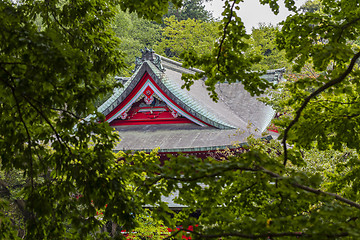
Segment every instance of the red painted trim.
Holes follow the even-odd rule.
[[[276,127],[274,123],[273,123],[271,124],[270,125],[267,129],[267,130],[272,132],[279,133],[277,125]]]
[[[148,73],[146,72],[143,76],[141,80],[139,82],[135,87],[131,93],[114,109],[107,115],[106,116],[105,121],[106,121],[114,115],[119,111],[134,97],[144,84],[146,81],[147,77],[152,80],[152,79]]]
[[[153,107],[141,107],[141,109],[147,109],[151,110],[152,108],[152,110],[157,109],[168,108],[164,106],[155,106]]]
[[[110,123],[110,126],[132,125],[146,125],[165,124],[178,124],[189,123],[193,123],[193,122],[185,118],[186,119],[180,119],[160,120],[157,119],[153,120],[115,120]]]
[[[212,126],[211,125],[205,122],[194,116],[187,111],[185,110],[181,107],[166,94],[155,82],[147,72],[145,72],[143,76],[139,82],[135,87],[131,93],[112,111],[107,115],[106,114],[105,121],[106,121],[114,115],[124,107],[138,92],[146,82],[148,78],[157,89],[160,92],[165,96],[165,98],[171,102],[180,109],[185,112],[192,117],[199,121],[208,126]],[[163,124],[178,123],[175,121],[173,122],[165,121],[162,123],[151,123],[156,121],[150,121],[147,123],[139,123],[143,125],[146,124]],[[113,122],[117,121],[117,122],[121,120],[113,120],[110,124],[110,125],[115,126]],[[190,122],[192,122],[193,121],[186,119]],[[127,124],[130,125],[137,125],[135,124]],[[127,120],[123,120],[121,121],[125,121]]]

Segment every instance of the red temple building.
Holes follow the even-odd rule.
[[[172,60],[155,54],[152,50],[146,49],[142,52],[142,57],[136,59],[136,66],[133,75],[129,78],[116,78],[125,86],[114,90],[112,96],[97,109],[106,116],[105,120],[119,132],[121,140],[114,151],[125,150],[145,151],[149,152],[155,148],[159,148],[159,154],[163,157],[168,154],[175,154],[179,152],[193,154],[203,158],[218,150],[229,148],[233,149],[236,142],[240,146],[245,143],[247,137],[251,134],[259,138],[263,136],[275,114],[274,110],[250,95],[240,82],[230,84],[226,83],[220,83],[215,87],[219,97],[218,102],[211,101],[203,80],[198,80],[192,85],[190,91],[180,88],[184,84],[181,79],[182,73],[194,74],[202,70],[184,68],[181,63]],[[277,82],[281,80],[284,69],[270,70],[261,77],[271,82]]]

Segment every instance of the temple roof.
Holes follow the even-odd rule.
[[[97,109],[106,116],[112,115],[116,111],[123,112],[130,106],[118,107],[132,96],[140,84],[144,84],[144,76],[152,80],[149,84],[162,99],[169,98],[168,104],[177,111],[182,111],[181,114],[191,120],[191,123],[173,124],[129,125],[115,126],[122,140],[115,150],[149,150],[159,147],[160,151],[171,152],[201,151],[231,146],[234,142],[243,143],[250,134],[260,138],[276,112],[273,109],[253,97],[245,90],[240,82],[230,84],[226,83],[217,84],[216,89],[220,100],[216,103],[210,99],[204,81],[198,80],[192,85],[190,91],[180,88],[183,84],[181,77],[182,73],[194,73],[202,70],[184,68],[181,63],[155,54],[152,50],[144,49],[142,58],[137,58],[134,74],[129,78],[117,78],[123,82],[124,87],[115,89],[112,96]],[[276,82],[281,80],[284,69],[270,70],[261,77],[269,81]],[[114,118],[106,117],[110,123]],[[130,101],[127,105],[134,104]]]
[[[128,149],[148,152],[155,148],[159,148],[159,152],[179,152],[202,151],[209,151],[231,147],[235,144],[242,145],[247,136],[254,133],[249,129],[244,130],[234,129],[229,129],[223,130],[210,127],[203,127],[192,124],[171,124],[167,125],[147,125],[125,126],[116,126],[115,129],[120,132],[121,141],[115,150],[128,150]],[[257,137],[261,137],[261,134],[256,134]]]

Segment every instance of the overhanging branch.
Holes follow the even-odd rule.
[[[340,201],[358,209],[360,209],[360,204],[340,196],[340,195],[334,193],[322,191],[320,189],[316,189],[294,182],[293,182],[290,184],[294,187],[299,188],[308,192],[315,193],[313,194],[321,195],[330,196]],[[284,178],[284,177],[278,174],[268,170],[262,167],[259,167],[259,169],[272,177],[277,179]]]
[[[193,234],[196,235],[202,239],[209,239],[227,237],[238,237],[248,239],[266,239],[274,237],[287,237],[285,236],[294,237],[312,237],[312,235],[301,232],[290,232],[272,233],[272,232],[256,234],[249,234],[237,232],[228,233],[212,234],[203,234],[199,232],[193,231],[186,229],[182,229],[164,239],[171,239],[182,231],[188,232]],[[323,236],[329,238],[344,237],[349,235],[349,233],[347,232],[340,232],[342,233],[328,234],[327,234]]]
[[[30,163],[29,161],[30,167],[29,167],[31,186],[31,190],[35,189],[34,188],[34,171],[33,167],[32,150],[32,143],[33,143],[29,128],[28,127],[23,117],[22,110],[21,105],[20,107],[20,102],[16,95],[16,88],[15,84],[13,85],[3,79],[2,80],[6,86],[7,85],[10,89],[12,93],[12,95],[15,101],[17,111],[21,122],[25,130],[27,136],[29,149],[30,153]],[[14,78],[10,72],[5,68],[1,66],[1,69],[8,75],[10,79],[14,82]]]
[[[223,36],[220,42],[218,54],[216,59],[217,63],[217,67],[219,72],[220,72],[224,75],[225,75],[223,71],[220,68],[220,64],[219,60],[221,55],[222,47],[223,44],[226,38],[227,33],[227,29],[232,20],[233,14],[233,9],[236,3],[236,1],[234,0],[231,7],[230,11],[230,15],[227,22],[226,23],[223,32]]]
[[[286,143],[289,131],[293,127],[295,123],[297,123],[301,115],[301,114],[311,99],[315,98],[316,96],[329,88],[341,82],[350,74],[354,67],[356,62],[359,58],[360,56],[360,52],[359,52],[353,56],[348,67],[343,74],[342,73],[339,77],[332,80],[320,87],[303,100],[304,101],[296,112],[295,118],[294,118],[286,128],[284,132],[284,136],[282,141],[284,152],[284,161],[283,163],[285,167],[288,159]]]
[[[171,180],[175,180],[181,182],[190,182],[199,181],[200,179],[218,176],[222,173],[229,171],[234,171],[238,170],[247,171],[258,172],[262,172],[268,175],[272,178],[279,180],[290,179],[287,177],[285,177],[260,166],[255,166],[254,168],[246,167],[230,167],[214,173],[196,177],[193,178],[189,177],[184,178],[182,177],[177,177],[167,176],[163,175],[156,178],[154,182],[153,181],[151,185],[155,184],[162,179]],[[353,207],[360,209],[360,204],[357,203],[334,193],[322,191],[322,190],[309,187],[298,183],[292,180],[289,184],[292,186],[314,194],[332,197],[337,200]],[[144,183],[145,186],[151,186],[148,184]]]

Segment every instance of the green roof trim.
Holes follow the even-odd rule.
[[[161,81],[165,86],[175,97],[181,101],[180,106],[184,108],[185,106],[189,109],[184,109],[197,117],[201,120],[217,128],[222,129],[226,129],[237,128],[222,121],[211,114],[211,112],[199,104],[193,99],[191,97],[188,91],[180,88],[176,85],[161,72],[158,71],[156,66],[150,62],[149,65],[151,69],[152,69],[154,73],[158,73]]]

